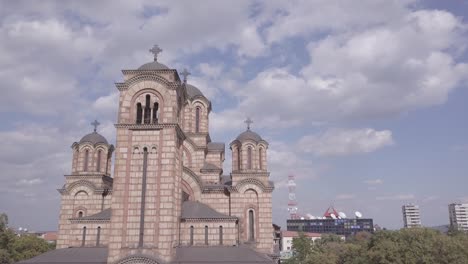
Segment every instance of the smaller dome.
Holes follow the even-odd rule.
[[[139,67],[138,70],[165,70],[170,69],[165,65],[156,61],[152,61],[154,62],[147,63]]]
[[[239,135],[236,139],[242,142],[247,140],[251,140],[256,142],[259,143],[257,142],[264,140],[258,134],[254,132],[249,129]]]
[[[102,143],[107,144],[108,144],[108,141],[103,136],[96,132],[92,132],[92,133],[86,135],[79,141],[80,145],[82,143],[88,142],[94,144]]]
[[[197,97],[195,96],[200,96],[205,97],[201,91],[196,87],[190,84],[187,83],[185,84],[187,92],[188,95],[190,99]]]

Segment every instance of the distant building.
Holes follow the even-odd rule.
[[[365,218],[348,218],[338,219],[329,218],[325,219],[291,219],[287,220],[287,231],[301,231],[310,233],[329,234],[333,234],[347,236],[345,237],[364,231],[373,233],[373,219]]]
[[[292,249],[292,242],[294,238],[298,238],[300,233],[301,232],[291,231],[282,231],[281,234],[281,250],[282,252],[287,251],[291,251]],[[313,242],[314,241],[321,238],[322,234],[316,233],[304,233],[306,237],[310,238]]]
[[[468,203],[463,204],[461,203],[453,203],[449,205],[449,212],[450,226],[456,228],[457,230],[468,231]]]
[[[404,222],[404,227],[407,228],[421,227],[421,223],[419,206],[417,205],[412,204],[402,205],[403,220]]]
[[[300,232],[292,231],[282,231],[281,234],[281,249],[280,256],[281,254],[281,259],[289,259],[293,254],[293,240],[294,238],[298,238],[300,234]],[[317,233],[310,233],[304,232],[304,235],[309,238],[314,242],[319,239],[321,239],[323,234]],[[340,237],[344,240],[345,239],[345,235]]]

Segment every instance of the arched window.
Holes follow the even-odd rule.
[[[250,147],[248,147],[247,152],[247,169],[250,169],[248,170],[252,169],[252,148]]]
[[[200,107],[198,107],[196,108],[195,119],[195,132],[198,133],[200,132],[200,109],[201,111]]]
[[[219,244],[222,245],[223,245],[223,226],[219,226]]]
[[[208,245],[208,226],[205,226],[205,245]]]
[[[82,218],[83,217],[83,213],[84,212],[80,211],[78,213],[78,218]]]
[[[190,226],[190,245],[193,245],[194,241],[194,227],[192,226]]]
[[[103,151],[99,150],[97,156],[97,160],[96,171],[98,171],[98,173],[101,169],[101,156],[102,152]]]
[[[248,231],[248,239],[249,241],[253,241],[255,240],[255,236],[254,234],[255,230],[254,225],[255,224],[254,219],[254,212],[253,210],[249,210],[248,215],[249,215],[248,222],[249,222],[248,225],[249,230]]]
[[[262,166],[263,160],[263,155],[262,153],[263,149],[261,148],[259,148],[259,169],[262,170],[263,168],[263,164]]]
[[[84,171],[88,171],[88,167],[89,155],[89,150],[87,149],[85,150],[84,165]]]
[[[136,120],[136,124],[141,124],[142,122],[142,116],[143,111],[141,103],[138,103],[137,106]]]
[[[237,157],[238,157],[237,161],[238,165],[237,163],[238,170],[241,170],[241,150],[239,146],[237,149]]]
[[[153,106],[152,122],[153,124],[157,124],[158,122],[158,111],[159,105],[156,101]]]
[[[100,244],[100,240],[101,228],[99,225],[97,228],[97,235],[96,242],[96,246],[99,246]]]
[[[86,236],[86,227],[87,226],[83,227],[82,236],[82,245],[80,246],[85,246]]]
[[[144,124],[149,124],[150,122],[151,113],[150,100],[150,95],[146,95],[145,109],[144,114]]]

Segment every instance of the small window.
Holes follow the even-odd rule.
[[[158,122],[158,111],[159,105],[156,101],[153,106],[152,121],[153,124],[157,124]]]
[[[208,245],[208,226],[205,226],[205,245]]]
[[[87,148],[85,152],[84,163],[84,171],[88,171],[88,167],[89,155],[89,151]]]
[[[263,168],[262,164],[263,162],[263,158],[262,154],[263,156],[262,152],[263,150],[261,147],[259,150],[259,169],[262,170]]]
[[[194,227],[192,226],[190,226],[190,245],[193,245],[194,241]]]
[[[195,132],[198,133],[200,132],[200,107],[198,107],[196,108],[195,123]]]
[[[102,152],[100,149],[97,154],[97,160],[96,171],[100,172],[101,168],[101,160]]]
[[[237,161],[238,165],[237,163],[238,170],[241,170],[241,152],[240,147],[238,147],[237,152],[237,157],[238,157]]]
[[[150,95],[146,95],[146,100],[144,112],[144,124],[149,124],[150,122],[151,112],[150,99]]]
[[[255,236],[254,234],[255,230],[254,225],[255,224],[254,219],[254,214],[253,210],[249,210],[248,215],[249,213],[249,226],[248,224],[249,230],[249,241],[253,241],[255,240]]]
[[[82,218],[83,217],[83,213],[84,212],[80,211],[78,213],[78,218]]]
[[[141,124],[142,122],[143,111],[141,103],[138,103],[137,106],[136,120],[136,124]]]
[[[97,235],[96,242],[96,246],[99,246],[100,244],[100,240],[101,228],[99,225],[97,228]]]
[[[83,227],[82,236],[82,246],[85,246],[86,236],[86,227],[87,226]]]
[[[250,147],[248,147],[247,154],[247,169],[250,169],[248,170],[252,169],[252,148]]]
[[[223,245],[223,226],[219,226],[219,244],[222,245]]]

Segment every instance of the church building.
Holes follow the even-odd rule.
[[[162,51],[156,44],[151,50],[155,60],[132,70],[123,70],[123,81],[115,84],[120,93],[116,129],[116,145],[112,145],[97,131],[98,121],[93,122],[94,131],[72,144],[72,164],[71,173],[65,176],[65,184],[58,190],[61,196],[57,249],[21,263],[111,263],[116,264],[213,263],[276,263],[279,256],[275,252],[272,219],[272,200],[273,182],[269,180],[267,158],[268,142],[250,129],[251,119],[246,120],[247,129],[229,144],[229,149],[232,153],[232,171],[228,174],[223,173],[223,165],[225,158],[225,143],[212,141],[209,131],[209,115],[211,111],[211,103],[198,88],[187,82],[188,71],[179,72],[157,61],[157,55]]]

